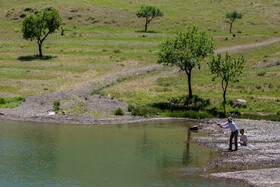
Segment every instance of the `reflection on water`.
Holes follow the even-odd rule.
[[[196,136],[192,132],[188,130],[189,125],[185,122],[176,121],[162,122],[153,122],[140,124],[118,125],[67,125],[14,122],[12,121],[0,121],[0,185],[5,186],[9,185],[24,186],[52,185],[63,186],[149,186],[157,185],[166,186],[221,186],[225,185],[224,183],[200,177],[196,175],[188,176],[181,176],[178,171],[182,168],[194,168],[203,167],[210,160],[218,156],[218,153],[209,150],[196,144],[191,141],[191,136]]]

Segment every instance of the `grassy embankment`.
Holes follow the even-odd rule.
[[[0,5],[0,97],[24,96],[66,89],[70,87],[82,87],[89,81],[94,85],[102,81],[102,77],[117,72],[122,72],[133,69],[148,66],[156,62],[159,45],[164,38],[174,36],[177,30],[181,30],[192,24],[196,24],[210,35],[214,37],[217,48],[256,42],[279,36],[280,30],[279,22],[280,18],[279,11],[280,1],[245,1],[238,0],[227,2],[197,0],[189,2],[179,1],[150,1],[146,0],[137,2],[121,0],[111,1],[96,0],[78,1],[37,1],[33,0],[25,1],[11,1],[5,0]],[[280,79],[279,72],[280,46],[279,42],[267,46],[243,50],[234,52],[235,55],[243,55],[246,59],[246,68],[239,84],[231,84],[229,88],[227,98],[233,100],[240,98],[247,100],[246,107],[236,109],[228,106],[228,111],[238,111],[251,114],[263,114],[267,115],[274,114],[280,110]],[[187,94],[186,75],[177,72],[175,68],[165,68],[148,74],[119,79],[116,83],[99,91],[104,94],[116,97],[131,104],[155,106],[155,103],[166,103],[172,98],[178,98]],[[44,44],[43,54],[48,56],[44,59],[39,59],[33,56],[38,53],[36,42],[27,42],[22,39],[21,26],[22,20],[19,16],[23,13],[28,14],[24,9],[28,7],[38,10],[52,5],[59,10],[63,18],[63,27],[66,35],[61,37],[59,32],[49,36]],[[213,82],[205,62],[201,71],[194,71],[192,82],[194,94],[205,100],[209,99],[211,104],[200,109],[205,110],[218,106],[222,99],[222,93],[219,80]],[[153,32],[147,33],[140,32],[144,27],[144,20],[136,17],[135,13],[142,4],[156,5],[163,10],[165,16],[151,22],[148,29]],[[233,38],[228,32],[228,26],[225,22],[224,16],[226,12],[231,11],[233,7],[244,14],[244,18],[233,24],[233,32],[238,36]],[[260,62],[257,68],[251,67]],[[264,67],[268,64],[272,64],[272,67]],[[160,115],[171,115],[166,112]]]

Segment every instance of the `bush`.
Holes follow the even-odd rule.
[[[59,101],[55,101],[53,104],[53,111],[58,111],[60,108],[60,102]]]
[[[7,12],[5,16],[8,17],[12,14],[11,13],[10,11],[8,12]]]
[[[15,97],[17,101],[25,102],[26,100],[26,98],[24,97],[18,96],[20,97]]]
[[[122,51],[119,49],[114,49],[113,52],[116,53],[120,53]]]
[[[261,71],[263,72],[259,72],[258,71],[257,76],[264,76],[266,73],[266,71]]]
[[[211,114],[199,112],[193,111],[181,111],[171,112],[170,111],[162,113],[162,116],[165,117],[182,117],[187,118],[185,117],[192,118],[196,118],[194,119],[201,118],[212,118],[213,116]]]
[[[186,107],[181,105],[177,105],[172,103],[164,102],[160,102],[158,103],[153,103],[151,106],[151,107],[160,109],[161,110],[179,110],[186,109]]]
[[[146,117],[159,114],[161,111],[159,109],[147,106],[137,106],[129,105],[128,107],[128,111],[131,112],[131,115],[138,116],[146,116]]]
[[[120,108],[118,108],[114,111],[114,115],[124,115],[124,111]]]
[[[25,11],[33,11],[33,9],[29,7],[28,7],[23,10]]]
[[[13,97],[11,98],[0,98],[0,103],[1,107],[0,108],[12,108],[16,107],[23,102],[27,101],[26,100],[25,97]]]
[[[26,16],[26,14],[24,13],[22,13],[18,16],[21,18],[27,17]]]
[[[0,104],[6,104],[6,100],[4,98],[0,98]]]

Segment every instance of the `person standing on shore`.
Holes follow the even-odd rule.
[[[237,142],[238,134],[238,129],[234,122],[233,122],[231,117],[229,117],[227,122],[222,124],[218,123],[216,124],[218,125],[222,128],[230,128],[231,132],[229,144],[229,151],[232,151],[232,141],[234,137],[235,143],[234,141],[235,146],[235,150],[233,151],[237,151],[238,149],[238,140]]]

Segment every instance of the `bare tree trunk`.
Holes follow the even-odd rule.
[[[226,102],[226,95],[228,84],[228,82],[225,82],[225,87],[224,84],[224,80],[222,80],[223,95],[223,104],[224,114],[226,114],[226,108],[225,110]]]
[[[230,33],[232,33],[232,28],[233,22],[230,22]]]
[[[62,26],[61,28],[61,34],[63,37],[64,34],[64,30]]]
[[[189,95],[189,99],[192,99],[192,94],[191,81],[191,71],[189,71],[188,73],[187,71],[188,79],[188,83]]]
[[[38,41],[37,44],[38,42],[39,53],[39,57],[43,57],[42,50],[42,43],[39,39]]]
[[[145,28],[145,32],[147,32],[148,22],[149,24],[148,18],[146,18]]]
[[[227,85],[223,86],[223,101],[226,105],[226,94],[227,90],[228,82],[224,83]]]

